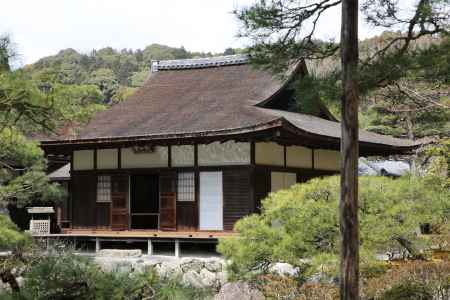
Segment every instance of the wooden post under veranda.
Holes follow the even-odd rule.
[[[341,300],[354,300],[359,299],[359,236],[358,213],[358,159],[359,155],[358,138],[358,108],[359,104],[358,83],[358,0],[342,0],[341,49],[341,59],[343,75],[343,93],[341,107],[342,114],[341,131],[341,179],[340,212],[341,252],[340,289],[340,296]]]

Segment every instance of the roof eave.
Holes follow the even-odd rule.
[[[85,145],[106,144],[134,142],[153,142],[157,143],[162,141],[173,142],[177,140],[184,140],[191,139],[193,140],[206,138],[217,139],[228,137],[231,139],[236,138],[240,135],[244,135],[249,133],[253,133],[281,127],[282,123],[279,117],[271,121],[251,126],[246,127],[218,130],[187,133],[176,133],[160,134],[133,136],[111,137],[104,137],[80,139],[50,140],[44,140],[40,141],[40,145],[44,147],[55,146],[80,146]]]
[[[424,143],[413,143],[410,145],[401,146],[377,142],[359,141],[360,154],[364,156],[380,155],[382,156],[398,154],[408,154],[412,153]],[[321,135],[309,132],[300,128],[289,122],[286,118],[282,117],[280,119],[283,124],[283,129],[294,134],[302,136],[308,136],[315,139],[320,140],[326,143],[332,143],[329,148],[339,149],[340,145],[340,138],[336,137]]]

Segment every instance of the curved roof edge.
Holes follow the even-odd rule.
[[[274,128],[282,126],[282,118],[275,117],[272,121],[266,122],[250,126],[235,128],[193,132],[182,132],[158,134],[127,136],[101,137],[96,138],[76,139],[52,140],[41,140],[40,144],[44,146],[63,145],[76,145],[96,143],[139,141],[153,141],[160,140],[197,138],[241,134],[255,132]]]
[[[301,145],[303,138],[321,141],[321,145],[313,148],[330,149],[334,149],[338,148],[340,140],[340,123],[329,121],[316,117],[293,113],[284,114],[285,112],[261,108],[274,116],[274,120],[252,126],[222,130],[187,133],[181,133],[159,134],[138,136],[106,137],[91,139],[52,140],[40,142],[43,147],[74,146],[79,146],[97,144],[111,144],[137,142],[150,142],[160,143],[164,141],[182,140],[213,139],[218,139],[222,140],[231,139],[238,139],[248,134],[254,134],[272,129],[278,131],[282,131],[289,132],[298,138],[289,141],[293,144]],[[362,154],[374,155],[383,154],[387,152],[403,153],[407,153],[429,141],[414,141],[405,139],[401,139],[360,130],[360,145]],[[302,126],[301,122],[306,122],[310,126]],[[274,139],[278,139],[277,135],[273,135]],[[296,120],[292,115],[298,115]],[[322,132],[327,130],[327,135]]]

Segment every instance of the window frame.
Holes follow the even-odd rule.
[[[177,186],[176,201],[182,203],[195,203],[196,199],[196,179],[195,172],[191,171],[185,171],[183,172],[178,172],[177,175]],[[185,190],[182,190],[180,194],[180,188]],[[184,195],[181,198],[180,195]]]
[[[112,201],[112,187],[111,176],[109,175],[98,175],[97,177],[96,198],[96,203],[111,203]]]

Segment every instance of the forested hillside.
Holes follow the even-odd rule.
[[[384,57],[370,66],[361,64],[360,69],[361,77],[360,126],[370,131],[400,137],[416,139],[426,136],[450,136],[450,39],[446,36],[427,36],[413,41],[407,54],[400,60],[391,57],[385,52]],[[293,110],[308,111],[312,107],[309,102],[315,101],[317,94],[324,103],[328,106],[335,116],[340,117],[340,65],[339,52],[334,55],[322,60],[310,61],[308,65],[311,75],[297,85],[299,101],[293,106]],[[399,32],[386,32],[381,35],[360,42],[360,60],[366,60],[383,49],[390,42],[401,36]]]
[[[395,84],[381,84],[382,88],[369,89],[362,96],[360,121],[362,127],[375,132],[402,137],[417,138],[433,135],[445,136],[450,133],[450,114],[449,110],[450,100],[450,44],[449,38],[429,37],[414,41],[413,51],[403,63],[411,71],[405,72],[399,70],[389,76],[395,76]],[[232,54],[243,51],[229,48],[221,54],[190,52],[183,48],[175,48],[157,44],[153,44],[143,49],[132,50],[126,49],[118,50],[108,47],[85,54],[72,49],[61,50],[57,55],[46,57],[31,65],[24,67],[24,71],[38,82],[65,87],[64,91],[85,102],[100,105],[110,105],[124,100],[143,84],[149,73],[151,60],[179,59]],[[291,106],[292,111],[306,112],[314,106],[309,107],[308,100],[316,102],[318,90],[321,99],[339,119],[339,87],[335,82],[339,83],[339,65],[337,57],[318,62],[313,62],[308,65],[312,75],[298,84],[298,101]],[[386,32],[381,35],[360,42],[361,57],[370,56],[398,33]],[[379,72],[383,72],[383,64],[381,64]],[[324,80],[325,73],[329,80]]]
[[[36,80],[44,82],[53,82],[70,85],[78,85],[84,88],[92,87],[96,87],[101,96],[99,101],[105,104],[121,101],[131,94],[138,87],[142,85],[149,73],[149,67],[152,60],[180,59],[212,56],[212,53],[189,52],[182,47],[176,48],[157,44],[153,44],[142,49],[133,50],[129,49],[116,50],[110,47],[94,50],[87,54],[80,53],[73,49],[66,49],[62,50],[56,55],[43,58],[35,63],[24,68]],[[236,51],[230,48],[223,53],[213,55],[234,54]]]

